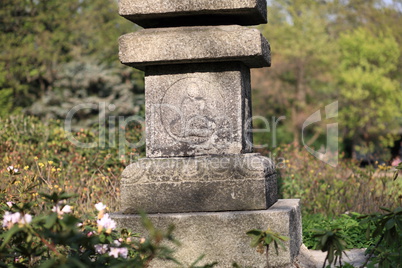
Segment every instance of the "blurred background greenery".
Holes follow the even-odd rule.
[[[402,198],[401,178],[394,180],[389,161],[401,153],[402,115],[402,0],[268,0],[269,24],[257,26],[272,45],[272,68],[252,70],[253,114],[269,119],[270,133],[254,133],[255,144],[268,144],[267,148],[256,150],[280,162],[279,192],[282,198],[301,198],[306,245],[313,235],[309,230],[319,222],[326,226],[334,216],[345,226],[356,226],[357,220],[346,215],[351,212],[368,213],[379,211],[380,206],[392,207],[401,206]],[[116,0],[0,0],[0,200],[21,203],[32,201],[37,202],[39,211],[43,202],[37,192],[76,192],[77,211],[82,214],[91,215],[93,206],[100,201],[109,205],[112,212],[119,209],[119,180],[121,172],[132,161],[144,156],[145,148],[128,148],[126,144],[119,144],[119,134],[134,144],[143,137],[143,128],[134,122],[117,129],[113,128],[116,122],[106,121],[107,129],[99,128],[99,115],[115,119],[136,115],[144,118],[144,93],[143,72],[119,64],[117,39],[122,34],[138,30],[137,26],[118,16]],[[324,107],[339,100],[339,117],[311,125],[306,131],[305,144],[317,150],[326,148],[326,124],[339,123],[340,160],[336,169],[311,156],[301,145],[302,126],[306,119],[319,109],[325,119]],[[74,146],[67,140],[63,122],[69,110],[80,103],[104,103],[97,108],[79,110],[74,117],[74,137],[81,142],[105,143],[104,147],[87,149]],[[355,227],[353,247],[367,247],[359,228]],[[16,177],[10,177],[6,168],[11,165],[22,172]],[[263,120],[254,120],[254,128],[267,128]],[[272,122],[285,115],[274,130]],[[116,109],[101,109],[114,104]],[[364,162],[370,166],[362,168]]]
[[[257,26],[270,42],[272,47],[272,68],[253,70],[253,114],[268,118],[286,116],[286,120],[280,122],[276,131],[277,144],[300,143],[302,124],[310,114],[339,99],[340,146],[348,157],[389,161],[391,157],[389,148],[402,136],[402,96],[401,92],[402,74],[402,44],[402,0],[393,0],[268,0],[269,24]],[[16,114],[33,115],[42,119],[64,119],[71,108],[81,103],[97,103],[114,104],[117,109],[106,113],[121,116],[144,115],[144,94],[143,73],[119,63],[117,40],[120,35],[140,29],[130,22],[118,16],[116,0],[73,0],[69,1],[3,0],[0,4],[0,116],[5,117]],[[306,143],[317,150],[326,145],[326,121],[306,129]],[[75,130],[98,123],[99,109],[82,109],[74,117]],[[272,139],[266,132],[254,135],[256,143],[263,144]],[[263,122],[254,121],[255,127],[264,127]]]

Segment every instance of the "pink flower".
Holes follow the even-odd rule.
[[[68,205],[65,205],[61,210],[59,205],[57,205],[52,208],[52,211],[56,213],[60,216],[64,215],[62,214],[71,213],[72,211],[72,207]]]
[[[121,257],[126,259],[128,255],[128,249],[126,248],[117,248],[111,247],[113,248],[110,248],[109,256],[113,256],[114,258],[118,258],[118,256],[122,256]]]
[[[8,169],[7,170],[11,175],[15,174],[18,174],[19,170],[18,169],[13,167],[14,166],[10,166],[6,168]]]
[[[15,224],[24,225],[29,224],[32,220],[32,216],[28,214],[22,214],[19,212],[13,213],[6,211],[3,218],[3,227],[5,227],[9,229]]]
[[[391,166],[395,167],[399,165],[402,161],[400,157],[398,156],[392,161]]]
[[[95,250],[96,253],[99,254],[103,254],[107,253],[107,252],[109,248],[110,247],[106,244],[98,244],[94,246]]]
[[[101,201],[99,204],[98,202],[95,206],[95,207],[98,211],[102,211],[106,209],[106,205],[104,205]]]
[[[20,219],[18,223],[21,224],[26,225],[24,224],[29,224],[32,220],[32,216],[28,214],[24,214]]]
[[[106,229],[106,232],[109,233],[114,229],[116,228],[116,222],[110,218],[109,214],[104,214],[102,218],[97,220],[98,230],[98,232],[103,231],[101,230]]]

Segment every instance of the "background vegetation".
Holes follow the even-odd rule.
[[[254,114],[268,118],[286,116],[286,120],[280,122],[276,135],[277,144],[299,143],[303,123],[309,115],[335,101],[339,100],[340,145],[348,156],[369,158],[372,154],[382,152],[382,148],[393,145],[394,140],[400,138],[402,122],[402,96],[401,92],[402,74],[402,28],[402,0],[276,0],[268,1],[269,24],[257,26],[272,44],[273,67],[253,71]],[[139,29],[134,24],[118,16],[116,0],[74,0],[63,3],[56,0],[42,1],[6,0],[0,2],[0,41],[2,48],[0,55],[0,117],[12,114],[29,114],[44,118],[64,119],[71,108],[80,103],[96,103],[115,104],[115,110],[105,111],[110,115],[129,116],[134,114],[143,115],[143,73],[119,64],[118,57],[117,39],[120,35]],[[325,143],[325,120],[321,123],[306,129],[306,143],[319,150]],[[91,126],[98,121],[97,114],[106,113],[99,108],[81,110],[74,116],[76,129]],[[255,141],[267,141],[270,137],[258,134]],[[257,121],[253,122],[257,127],[264,123]],[[388,161],[390,156],[385,154],[384,160]]]
[[[310,247],[314,247],[312,228],[331,229],[341,225],[350,246],[365,247],[373,244],[361,233],[368,225],[361,225],[357,214],[380,212],[379,206],[394,208],[401,205],[402,195],[401,179],[394,180],[389,165],[389,147],[400,138],[402,126],[402,0],[278,0],[269,2],[269,24],[257,26],[272,44],[273,67],[268,69],[253,70],[253,113],[268,118],[286,116],[271,133],[256,133],[255,143],[270,145],[262,153],[284,159],[285,166],[280,170],[280,192],[283,198],[302,198],[305,243]],[[79,204],[74,211],[79,215],[93,215],[93,205],[101,201],[109,205],[111,211],[118,211],[119,177],[124,167],[132,160],[144,155],[144,147],[133,150],[115,142],[120,132],[132,142],[140,141],[142,133],[138,125],[124,126],[122,130],[114,126],[117,121],[110,121],[105,134],[99,130],[99,116],[144,116],[143,73],[119,64],[116,38],[122,34],[137,30],[136,26],[117,15],[117,2],[112,0],[31,1],[25,0],[1,0],[0,5],[0,120],[0,178],[1,202],[34,203],[33,210],[40,211],[46,204],[38,193],[71,192],[78,194],[72,202]],[[300,144],[303,122],[316,111],[337,100],[339,101],[339,116],[336,121],[326,120],[307,129],[307,145],[318,150],[326,146],[326,124],[338,122],[340,131],[341,159],[337,168],[330,167],[307,153]],[[80,110],[74,117],[74,137],[80,141],[101,142],[104,136],[107,141],[102,148],[83,149],[72,145],[67,139],[63,124],[69,110],[80,103],[103,103],[96,108]],[[361,158],[374,158],[372,167],[360,168]],[[20,174],[9,177],[8,166],[19,169]],[[262,122],[254,121],[256,127],[265,127]],[[112,103],[115,109],[103,109]],[[125,147],[125,154],[121,156],[121,146]]]

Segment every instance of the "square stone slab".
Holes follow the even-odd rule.
[[[231,24],[248,25],[253,25],[267,23],[267,4],[266,0],[119,0],[119,14],[145,28],[154,27],[194,26],[197,25],[227,25]]]
[[[171,158],[149,158],[141,159],[127,167],[122,174],[121,187],[121,203],[123,213],[136,213],[142,210],[148,213],[161,213],[211,211],[258,210],[268,208],[277,201],[277,186],[275,168],[271,160],[258,154],[193,157]]]
[[[302,235],[300,205],[300,200],[286,199],[288,200],[280,200],[267,210],[227,212],[160,214],[147,215],[158,229],[166,230],[172,223],[175,227],[173,234],[176,239],[182,243],[173,256],[183,263],[183,267],[187,267],[199,257],[204,254],[206,255],[201,262],[196,264],[199,266],[216,261],[218,262],[217,268],[231,268],[234,261],[242,267],[263,268],[269,267],[276,268],[294,267],[292,265],[299,252],[302,241]],[[285,243],[286,250],[280,248],[277,256],[272,245],[268,257],[266,253],[262,254],[258,253],[255,248],[250,247],[251,238],[245,233],[252,229],[268,230],[268,228],[291,239]],[[140,215],[129,215],[115,214],[111,216],[116,220],[119,227],[129,228],[146,236],[148,235],[141,223]],[[158,260],[150,263],[151,267],[158,268],[162,267],[167,268],[178,266],[172,262],[165,262]]]
[[[250,69],[238,62],[233,63],[201,64],[148,67],[145,76],[146,128],[146,157],[165,157],[247,153],[252,151],[251,116],[251,100]]]
[[[239,61],[251,68],[270,67],[270,49],[268,41],[264,38],[258,30],[236,25],[228,26],[215,26],[145,29],[124,35],[119,38],[119,58],[122,63],[139,69],[145,70],[146,66],[158,65],[191,63]]]

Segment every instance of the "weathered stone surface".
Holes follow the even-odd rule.
[[[228,63],[203,64],[151,67],[147,69],[145,80],[147,157],[193,156],[197,155],[222,154],[236,154],[252,152],[251,113],[251,101],[250,70],[240,62]]]
[[[150,213],[159,213],[209,211],[256,210],[268,208],[277,201],[277,189],[275,169],[271,160],[258,154],[245,154],[243,155],[211,156],[180,158],[149,158],[141,159],[127,167],[122,174],[121,189],[121,196],[122,212],[127,213],[136,213],[140,210]]]
[[[270,49],[269,44],[257,29],[251,29],[246,27],[234,25],[229,26],[182,27],[179,28],[147,29],[124,35],[119,38],[119,58],[122,63],[136,68],[144,70],[146,66],[157,65],[230,61],[240,61],[252,68],[270,67]]]
[[[152,27],[166,27],[185,26],[208,25],[227,25],[231,24],[250,25],[262,24],[267,22],[267,5],[266,0],[168,0],[119,0],[119,14],[145,28]]]
[[[205,253],[205,257],[197,266],[217,261],[218,265],[213,267],[223,268],[232,267],[232,263],[236,262],[242,267],[264,268],[268,267],[266,254],[257,253],[255,249],[250,247],[250,239],[245,233],[252,229],[258,229],[265,230],[269,228],[291,239],[285,243],[287,250],[279,249],[279,255],[275,254],[273,247],[270,251],[269,256],[270,267],[290,267],[298,253],[302,242],[301,218],[299,200],[280,200],[268,210],[253,211],[227,212],[195,213],[169,214],[152,214],[148,216],[157,228],[166,229],[172,223],[175,227],[174,235],[182,244],[175,253],[175,257],[187,267],[201,255]],[[136,215],[128,215],[116,214],[112,217],[117,221],[118,226],[128,228],[146,235],[146,231],[141,225],[140,217]],[[157,268],[162,267],[166,268],[178,266],[170,263],[160,261],[151,263],[151,267]]]

